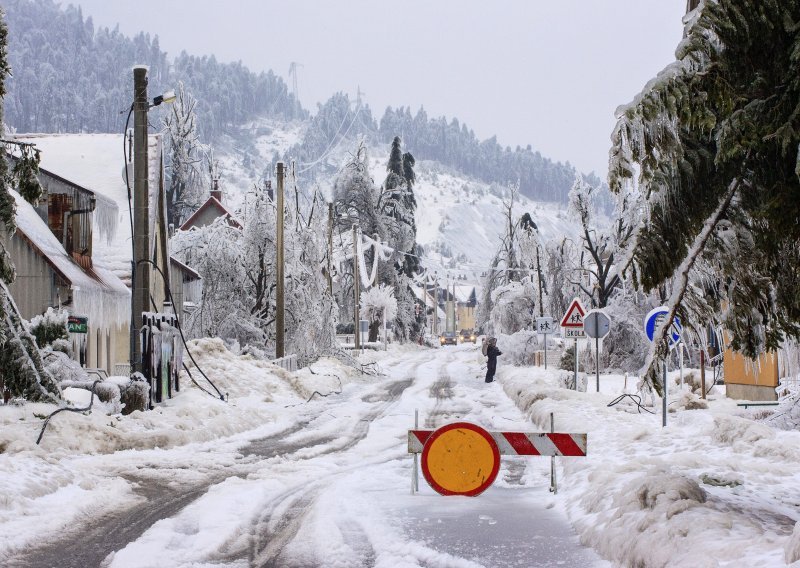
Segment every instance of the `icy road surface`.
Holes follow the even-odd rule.
[[[85,527],[70,527],[70,537],[43,539],[43,545],[14,560],[13,566],[38,567],[257,567],[276,566],[299,567],[411,566],[442,567],[563,566],[573,568],[609,565],[579,543],[560,506],[559,497],[549,493],[549,458],[504,456],[496,484],[477,498],[438,496],[420,476],[420,494],[411,495],[412,458],[407,452],[407,430],[413,426],[414,410],[419,409],[421,427],[432,428],[463,419],[493,430],[533,431],[532,426],[496,384],[484,384],[480,349],[469,345],[396,355],[381,361],[383,374],[370,384],[349,384],[342,393],[284,409],[278,421],[252,432],[216,442],[155,451],[121,453],[106,460],[107,476],[120,476],[133,486],[134,497],[113,514],[87,520]]]

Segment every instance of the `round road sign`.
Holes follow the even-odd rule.
[[[653,309],[645,316],[644,323],[644,330],[651,343],[654,339],[655,332],[658,327],[663,321],[669,313],[669,309],[665,306],[660,306]],[[667,336],[670,349],[673,347],[681,340],[682,326],[679,318],[676,315],[673,319],[672,324]]]
[[[434,431],[426,441],[421,455],[421,469],[426,480],[432,488],[442,495],[458,495],[475,496],[481,493],[493,483],[499,471],[500,459],[499,449],[488,431],[472,423],[458,422],[441,427]]]

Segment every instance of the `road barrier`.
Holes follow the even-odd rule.
[[[458,495],[477,496],[492,484],[499,471],[499,455],[564,456],[585,457],[587,453],[587,433],[559,433],[491,432],[471,423],[458,422],[443,426],[436,430],[422,430],[416,429],[408,431],[408,453],[415,455],[414,477],[416,474],[416,454],[422,454],[421,462],[423,474],[431,487],[442,495]],[[555,491],[554,470],[551,490]]]

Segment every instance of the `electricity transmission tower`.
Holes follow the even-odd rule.
[[[303,67],[303,64],[295,62],[291,62],[289,69],[289,75],[292,79],[292,89],[295,99],[299,101],[299,93],[297,75],[297,69]]]

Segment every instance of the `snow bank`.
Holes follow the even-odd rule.
[[[534,368],[501,367],[497,375],[505,391],[542,431],[549,430],[550,413],[554,413],[556,432],[588,432],[588,456],[584,458],[560,458],[559,463],[559,496],[584,545],[591,546],[607,559],[624,566],[651,567],[781,566],[800,559],[800,531],[797,527],[796,489],[800,484],[800,433],[781,431],[742,416],[734,402],[712,392],[705,408],[698,404],[688,385],[682,392],[675,388],[667,428],[661,428],[661,414],[637,413],[635,406],[607,406],[618,394],[636,392],[631,380],[624,391],[622,376],[601,376],[601,392],[596,393],[593,379],[586,394],[558,388],[558,372]]]

